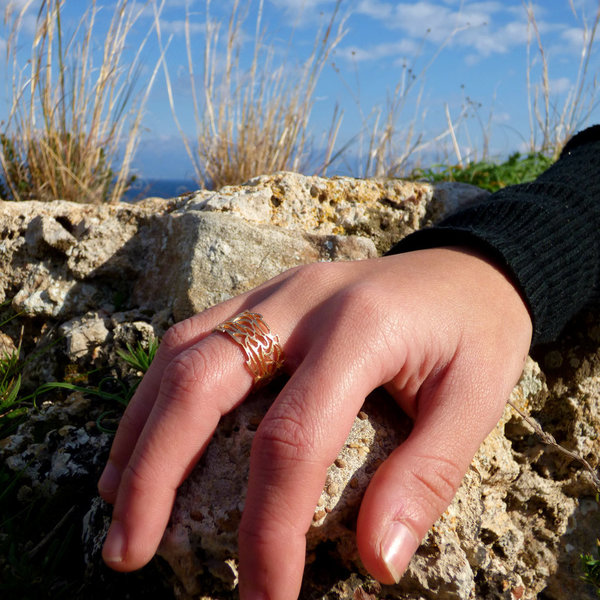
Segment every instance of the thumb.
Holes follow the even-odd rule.
[[[443,379],[455,383],[448,386],[442,385],[428,398],[421,398],[417,417],[409,438],[391,454],[379,468],[370,483],[362,502],[357,525],[357,543],[362,562],[369,572],[382,583],[398,583],[412,556],[429,529],[450,504],[477,449],[499,418],[509,392],[504,396],[496,390],[490,395],[487,390],[476,390],[474,385],[468,386],[453,374]]]

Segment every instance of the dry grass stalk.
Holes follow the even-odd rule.
[[[361,129],[344,147],[344,151],[354,145],[358,158],[358,170],[361,177],[401,177],[408,172],[422,153],[447,138],[455,135],[455,129],[463,122],[464,110],[453,124],[448,113],[448,128],[436,135],[426,136],[422,129],[426,114],[420,109],[425,88],[426,74],[444,49],[456,35],[471,26],[467,25],[454,29],[440,44],[419,71],[405,63],[393,92],[388,95],[385,108],[378,107],[366,115],[362,109],[360,99],[360,87],[357,76],[356,91],[344,81],[346,87],[353,98],[361,117]],[[405,125],[400,125],[400,120],[417,88],[413,113]],[[422,55],[427,37],[427,33],[422,40],[415,61]],[[343,152],[338,152],[334,158],[339,158]],[[362,151],[366,145],[367,152]],[[458,146],[453,144],[455,151]]]
[[[587,122],[597,104],[598,87],[596,73],[591,73],[590,59],[598,26],[600,22],[600,1],[591,25],[587,21],[583,14],[578,14],[573,0],[569,0],[569,5],[574,16],[581,23],[583,34],[578,67],[575,81],[561,105],[553,102],[547,54],[543,45],[532,2],[523,3],[527,12],[528,30],[527,57],[527,83],[530,130],[529,151],[533,153],[541,151],[557,158],[566,141]],[[531,47],[534,39],[537,46],[538,56],[541,66],[541,82],[533,84],[532,77],[535,60],[531,58]]]
[[[588,473],[597,492],[600,493],[600,478],[595,470],[585,458],[578,454],[561,446],[552,435],[542,429],[542,427],[529,415],[516,406],[510,399],[508,403],[534,431],[540,441],[554,448],[560,453],[580,463]]]
[[[312,51],[308,59],[295,71],[273,47],[265,44],[265,31],[262,24],[263,0],[259,0],[254,33],[254,44],[251,65],[245,68],[241,61],[244,25],[251,2],[240,8],[240,0],[234,0],[224,43],[219,38],[221,24],[213,20],[210,14],[210,0],[206,0],[206,28],[201,92],[197,87],[189,20],[187,16],[185,30],[190,82],[197,134],[193,140],[184,133],[177,119],[169,73],[165,65],[165,76],[172,110],[199,183],[206,187],[216,188],[245,181],[256,175],[283,170],[303,170],[306,166],[310,117],[314,101],[315,88],[327,60],[344,35],[344,19],[338,19],[341,0],[337,1],[327,27],[317,33]],[[330,138],[338,133],[339,119],[336,112],[337,121],[332,124]],[[328,142],[328,155],[332,152],[334,140]]]
[[[146,85],[145,93],[134,100],[134,94],[141,54],[149,35],[149,31],[132,59],[125,58],[126,40],[144,8],[124,0],[118,0],[104,41],[101,63],[94,65],[92,40],[97,12],[96,1],[92,0],[71,38],[65,41],[61,18],[64,0],[42,0],[38,13],[35,35],[30,58],[25,67],[21,67],[17,49],[24,16],[35,2],[27,0],[17,12],[11,2],[5,14],[5,26],[12,22],[12,31],[7,43],[7,55],[12,67],[12,107],[1,138],[0,160],[5,186],[12,200],[38,199],[45,200],[64,199],[74,201],[97,202],[119,200],[130,182],[130,165],[137,145],[143,108],[157,71],[158,64]]]

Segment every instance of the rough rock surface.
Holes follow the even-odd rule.
[[[66,364],[73,363],[78,371],[110,367],[118,373],[127,371],[118,353],[128,345],[161,336],[172,323],[251,287],[289,267],[311,261],[361,259],[377,255],[396,240],[482,194],[472,187],[342,178],[327,179],[280,173],[216,192],[205,191],[168,201],[150,199],[135,205],[86,205],[65,203],[0,203],[0,301],[10,301],[32,349],[23,373],[24,386],[63,378]],[[380,586],[363,572],[354,547],[353,528],[360,497],[378,463],[408,434],[410,423],[382,391],[368,398],[337,461],[331,466],[309,533],[303,598],[502,599],[508,600],[594,598],[593,592],[581,581],[580,554],[594,550],[600,516],[589,477],[577,463],[540,443],[520,417],[509,407],[477,454],[453,503],[430,531],[399,586]],[[203,458],[181,490],[159,553],[170,566],[177,598],[236,598],[236,531],[244,501],[249,449],[255,430],[278,388],[276,381],[223,420]],[[99,547],[108,522],[109,509],[95,497],[94,485],[110,444],[115,415],[106,415],[91,397],[76,392],[44,403],[16,432],[0,441],[0,464],[21,476],[18,495],[25,502],[32,497],[77,494],[88,513],[74,512],[83,526],[89,597],[95,597],[89,582],[115,598],[123,580],[112,583],[99,563]],[[600,328],[595,320],[582,317],[558,343],[540,349],[530,361],[511,399],[567,447],[597,465],[600,394]],[[2,349],[16,349],[21,333],[12,321],[0,338]]]
[[[594,547],[594,537],[587,532],[600,517],[588,476],[568,461],[546,452],[514,410],[508,405],[499,423],[481,446],[452,504],[427,535],[399,586],[383,586],[375,597],[406,599],[454,598],[464,600],[489,599],[526,600],[540,597],[558,599],[591,597],[579,578],[579,554]],[[180,492],[169,527],[159,551],[178,575],[178,598],[199,598],[206,584],[200,573],[219,582],[223,591],[236,584],[236,533],[245,497],[249,450],[253,435],[270,398],[260,397],[228,417],[205,455]],[[348,569],[362,573],[353,540],[353,528],[361,493],[375,468],[407,434],[411,426],[406,418],[394,413],[391,400],[380,392],[367,400],[338,459],[329,469],[327,481],[317,506],[307,538],[310,560],[319,544],[326,540],[335,545],[336,559]],[[536,414],[545,412],[550,404],[560,401],[549,388],[537,363],[530,359],[511,399],[522,410]],[[567,440],[567,448],[577,447],[583,456],[596,457],[600,449],[595,435],[600,397],[597,388],[593,402],[571,403],[580,429],[579,437]],[[330,597],[353,597],[347,588],[344,593]],[[368,577],[364,577],[358,586],[370,583]],[[584,425],[586,413],[595,415]],[[543,462],[548,470],[539,471]]]

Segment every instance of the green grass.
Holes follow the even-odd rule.
[[[593,586],[596,590],[596,594],[600,597],[600,540],[597,540],[596,555],[588,554],[581,555],[581,561],[583,573],[582,579]]]
[[[0,439],[2,439],[14,431],[28,410],[22,405],[19,395],[21,387],[21,376],[20,371],[21,367],[19,359],[19,349],[0,358]]]
[[[425,180],[431,182],[448,181],[468,183],[493,192],[510,185],[531,181],[543,172],[553,163],[553,159],[540,152],[524,155],[517,153],[512,154],[507,160],[498,163],[487,161],[470,162],[465,166],[451,166],[439,165],[424,169],[415,169],[409,178]]]
[[[131,367],[142,373],[146,373],[155,356],[159,345],[158,339],[154,338],[150,340],[147,349],[140,343],[133,347],[127,343],[126,351],[121,350],[117,354]]]

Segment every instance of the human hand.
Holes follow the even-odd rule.
[[[241,349],[225,335],[211,332],[215,326],[246,309],[260,313],[284,346],[290,378],[258,428],[252,448],[247,497],[239,533],[240,593],[243,600],[290,600],[299,594],[305,556],[305,537],[330,464],[335,459],[367,394],[382,384],[415,422],[409,438],[378,468],[364,496],[357,524],[357,544],[363,563],[373,576],[385,583],[397,582],[426,532],[451,501],[477,448],[498,420],[510,392],[519,377],[530,345],[532,328],[528,310],[510,281],[491,262],[460,248],[437,248],[358,262],[320,263],[292,269],[259,287],[178,324],[168,331],[148,372],[122,418],[99,489],[103,499],[114,504],[113,519],[103,552],[104,560],[115,570],[128,571],[141,567],[154,555],[167,523],[177,490],[202,454],[221,416],[243,401],[252,388],[252,377],[245,367]]]

